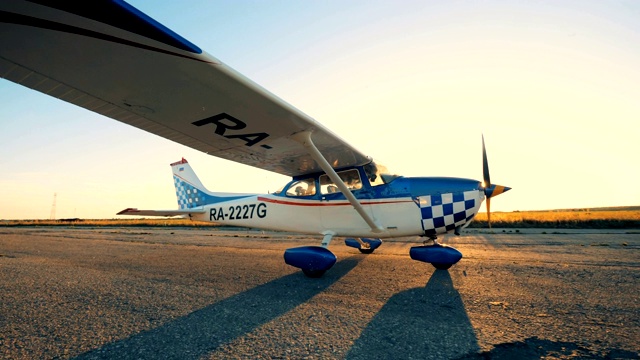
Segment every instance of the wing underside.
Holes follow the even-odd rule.
[[[334,168],[366,164],[371,160],[313,119],[251,81],[163,26],[122,1],[89,2],[85,5],[70,2],[22,1],[9,0],[0,3],[0,76],[6,79],[141,129],[215,156],[286,175],[293,176],[322,171],[299,143],[291,139],[292,134],[311,130],[314,143]]]

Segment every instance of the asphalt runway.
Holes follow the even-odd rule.
[[[372,255],[362,255],[336,238],[329,247],[338,257],[338,263],[320,279],[310,279],[283,262],[282,254],[287,247],[320,244],[320,238],[254,231],[169,228],[4,228],[0,228],[0,358],[13,359],[58,358],[97,359],[268,359],[507,359],[574,358],[638,359],[640,347],[640,231],[617,231],[507,230],[483,231],[471,229],[461,236],[446,238],[444,242],[459,248],[465,257],[448,271],[436,270],[430,265],[411,260],[407,253],[418,237],[387,241]]]

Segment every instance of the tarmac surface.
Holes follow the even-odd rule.
[[[465,257],[448,271],[436,270],[430,265],[409,259],[409,247],[419,245],[419,237],[388,240],[370,256],[345,246],[341,238],[334,239],[329,248],[338,256],[338,263],[320,279],[311,279],[284,263],[282,253],[289,247],[320,244],[320,237],[233,229],[0,227],[0,359],[201,359],[541,359],[639,359],[640,344],[640,231],[493,230],[470,229],[460,237],[446,237],[443,242],[457,247]]]

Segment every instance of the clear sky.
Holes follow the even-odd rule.
[[[492,181],[514,189],[492,201],[492,211],[500,211],[640,205],[640,1],[371,1],[173,1],[131,0],[130,3],[320,122],[365,153],[404,176],[451,176],[482,179],[481,134],[485,134]],[[56,217],[109,218],[128,206],[149,209],[177,209],[169,163],[186,157],[209,190],[255,192],[274,191],[289,180],[285,177],[209,156],[167,140],[0,79],[0,219],[49,218],[54,196],[57,192]]]

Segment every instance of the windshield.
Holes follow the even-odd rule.
[[[371,186],[378,186],[383,184],[387,184],[400,176],[392,173],[383,165],[372,162],[364,166],[365,172],[370,182]]]

